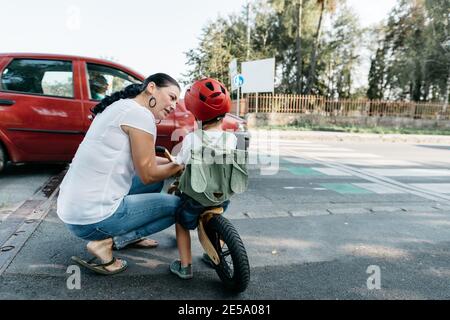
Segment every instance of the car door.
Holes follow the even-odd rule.
[[[86,131],[89,127],[92,120],[92,115],[90,111],[105,95],[110,95],[115,92],[120,91],[129,85],[135,83],[141,83],[141,80],[116,66],[110,66],[96,62],[85,61],[81,68],[83,70],[84,86],[83,90],[85,98],[83,103],[86,116],[84,120]],[[171,140],[171,136],[174,129],[174,118],[172,114],[165,119],[157,123],[157,139],[156,144],[171,149],[172,145]]]
[[[26,156],[22,161],[63,161],[70,160],[75,152],[83,136],[82,115],[82,105],[80,97],[80,88],[74,85],[77,81],[73,71],[73,61],[69,60],[17,58],[12,59],[1,72],[0,87],[2,98],[14,101],[9,111],[10,116],[5,133],[19,151]]]

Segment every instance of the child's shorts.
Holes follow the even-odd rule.
[[[198,224],[199,216],[209,207],[205,207],[195,200],[184,194],[181,194],[180,199],[181,197],[181,203],[177,210],[175,214],[176,216],[176,222],[183,226],[185,229],[193,230],[197,228]],[[230,202],[229,200],[226,201],[217,207],[221,207],[226,211]]]

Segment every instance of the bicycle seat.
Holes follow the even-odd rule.
[[[208,214],[207,213],[216,215],[221,214],[223,214],[224,210],[223,211],[223,207],[208,207],[210,208],[206,208],[206,211],[205,209],[204,214]]]

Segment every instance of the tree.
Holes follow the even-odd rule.
[[[372,60],[371,71],[369,75],[369,97],[385,97],[389,99],[405,99],[414,101],[447,100],[449,95],[445,93],[448,87],[449,69],[449,57],[442,46],[448,34],[448,24],[450,4],[448,0],[400,0],[390,14],[386,24],[384,38],[376,52],[376,56]]]
[[[283,60],[277,48],[279,46],[284,30],[280,29],[279,20],[274,10],[268,5],[265,0],[258,0],[253,5],[254,13],[251,20],[247,22],[247,7],[239,14],[234,14],[230,15],[226,18],[219,18],[215,21],[210,22],[203,28],[198,47],[185,53],[187,58],[187,63],[191,68],[188,73],[183,75],[184,79],[181,81],[186,84],[190,83],[195,79],[205,76],[216,77],[225,83],[230,83],[228,72],[228,64],[234,58],[240,61],[260,59],[275,56],[281,65]],[[249,44],[247,37],[247,26],[250,22],[252,32]]]
[[[302,24],[303,16],[304,0],[271,0],[269,1],[275,9],[277,13],[282,15],[280,16],[283,24],[288,32],[289,36],[293,34],[295,29],[295,41],[296,71],[295,75],[296,83],[296,90],[298,93],[302,93],[303,79],[302,81],[303,70],[302,65],[303,61],[302,50]]]
[[[317,31],[317,22],[320,18],[321,9],[317,4],[317,0],[297,0],[293,1],[281,0],[268,0],[268,2],[274,9],[277,15],[279,22],[280,40],[277,47],[277,51],[282,61],[283,73],[280,90],[289,93],[303,93],[308,75],[305,71],[315,69],[310,67],[310,55],[306,54],[313,51],[314,39],[321,35]],[[319,31],[322,29],[320,25]]]
[[[190,50],[186,54],[188,64],[192,69],[185,76],[185,84],[203,76],[211,76],[229,84],[228,65],[232,57],[241,61],[266,58],[276,56],[277,82],[276,91],[282,93],[297,93],[320,94],[332,97],[351,97],[355,92],[355,75],[361,65],[360,48],[362,43],[370,42],[371,34],[362,29],[354,13],[343,4],[344,0],[258,0],[253,3],[253,13],[250,18],[246,7],[240,13],[230,15],[225,18],[220,17],[208,23],[202,30],[198,47]],[[407,99],[417,101],[439,100],[447,102],[450,89],[450,50],[443,45],[449,38],[449,0],[398,0],[396,7],[391,11],[385,24],[379,30],[380,35],[373,43],[378,44],[371,49],[372,55],[368,81],[367,96],[373,99]],[[247,26],[252,30],[250,39],[247,38]]]
[[[317,29],[314,38],[314,44],[310,54],[310,63],[308,75],[306,83],[306,87],[304,91],[305,94],[310,94],[314,83],[316,74],[315,73],[316,69],[317,55],[318,48],[320,43],[320,39],[322,30],[322,23],[324,14],[326,10],[330,12],[334,12],[337,4],[337,0],[316,0],[317,5],[320,7],[320,13],[318,21]]]
[[[369,73],[369,87],[367,91],[367,97],[373,100],[380,99],[384,99],[385,83],[385,74],[386,70],[385,63],[385,57],[386,55],[384,47],[377,49],[375,57],[372,58]]]
[[[195,80],[206,76],[216,78],[224,83],[230,83],[228,72],[228,65],[232,58],[236,57],[240,58],[245,56],[246,49],[245,38],[245,21],[235,16],[230,16],[228,20],[221,18],[214,22],[211,22],[203,28],[199,46],[186,52],[187,62],[192,68],[188,73],[184,75],[183,84],[189,84]]]
[[[358,67],[360,66],[359,47],[361,43],[364,32],[359,23],[353,11],[345,5],[338,8],[336,12],[331,18],[331,24],[329,29],[325,31],[320,58],[317,65],[318,71],[317,78],[311,92],[325,95],[335,98],[348,98],[352,96],[353,82],[353,75]]]

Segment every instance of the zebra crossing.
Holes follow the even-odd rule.
[[[381,195],[410,193],[440,196],[438,199],[450,200],[450,189],[450,157],[443,153],[439,154],[442,158],[417,161],[410,159],[389,156],[373,152],[361,152],[358,147],[344,146],[337,144],[309,141],[301,141],[277,139],[259,139],[256,144],[250,145],[250,152],[258,153],[265,152],[273,157],[278,153],[280,162],[279,171],[283,172],[287,171],[296,176],[320,176],[333,178],[340,177],[358,177],[368,181],[343,184],[329,184],[324,186],[329,190],[339,192],[341,187],[342,193],[349,192],[356,193],[357,188],[361,194],[367,192]],[[430,163],[439,160],[441,164],[438,168]],[[445,150],[441,152],[449,152]]]

